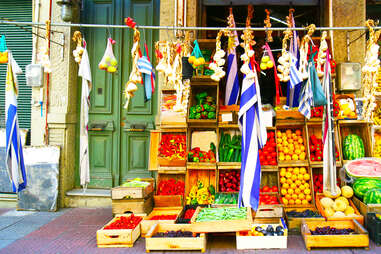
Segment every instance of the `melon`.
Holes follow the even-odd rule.
[[[342,196],[346,198],[350,198],[352,197],[354,192],[353,193],[353,189],[349,186],[344,186],[341,188]]]
[[[342,201],[348,206],[349,206],[349,202],[348,199],[342,196],[337,198],[336,198],[335,202],[337,200],[341,200]]]
[[[347,207],[346,203],[342,200],[338,199],[336,199],[332,207],[335,211],[341,211],[341,212],[345,211],[345,210]]]
[[[344,138],[343,145],[343,155],[345,160],[352,160],[360,158],[363,158],[365,155],[365,151],[363,141],[358,135],[354,134],[349,134]]]
[[[346,173],[350,176],[354,178],[377,178],[381,179],[381,161],[380,159],[372,158],[362,158],[364,159],[359,159],[354,161],[348,162],[345,166]]]
[[[344,213],[341,211],[336,211],[333,215],[333,217],[345,217],[345,213]]]
[[[354,208],[350,206],[348,206],[345,210],[344,212],[346,216],[350,216],[355,214]]]
[[[329,208],[333,206],[334,202],[331,198],[327,197],[324,197],[320,199],[320,202],[324,208]]]
[[[325,209],[324,210],[326,217],[330,217],[334,215],[335,213],[335,211],[330,207],[329,207]]]

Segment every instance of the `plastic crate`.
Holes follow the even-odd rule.
[[[376,243],[376,245],[381,245],[381,220],[376,217],[376,213],[368,213],[367,216],[367,223],[368,227],[367,229],[369,233],[369,236],[372,241]]]

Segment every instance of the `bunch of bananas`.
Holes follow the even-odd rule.
[[[373,113],[373,119],[374,125],[381,125],[381,106],[378,106],[374,112]]]

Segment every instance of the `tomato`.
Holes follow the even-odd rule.
[[[262,192],[269,192],[270,190],[270,188],[266,185],[265,185],[262,190],[264,191]],[[267,196],[266,194],[265,196]]]
[[[278,192],[278,187],[277,186],[273,186],[272,188],[272,192]]]

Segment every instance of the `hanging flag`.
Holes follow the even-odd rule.
[[[78,75],[82,78],[81,106],[80,117],[80,184],[84,187],[82,188],[87,188],[87,186],[90,181],[90,171],[89,156],[88,133],[89,112],[90,102],[90,98],[89,98],[92,86],[92,82],[91,73],[90,63],[88,53],[86,47],[86,43],[84,43],[84,50],[81,61],[79,67],[79,71]]]
[[[250,207],[257,211],[259,200],[259,195],[261,176],[261,168],[258,151],[265,145],[267,137],[266,129],[262,121],[262,109],[259,85],[256,70],[255,70],[253,61],[249,67],[256,75],[246,75],[243,81],[241,94],[240,109],[238,114],[239,120],[239,126],[242,133],[242,148],[241,152],[242,156],[241,167],[241,179],[239,197],[239,205],[241,206]]]
[[[153,72],[153,69],[151,64],[146,56],[143,56],[138,59],[137,64],[139,72],[143,73],[142,74],[143,83],[145,88],[145,101],[147,101],[151,99],[152,95],[152,87],[151,76]]]
[[[295,83],[299,80],[294,77],[294,79],[292,79],[291,75],[300,75],[300,72],[298,71],[293,74],[291,69],[290,70],[290,81],[288,82],[287,89],[287,102],[286,104],[291,107],[298,107],[299,103],[299,100],[303,82],[303,80],[297,83]],[[291,64],[291,68],[296,68],[297,70],[299,67],[299,41],[298,34],[296,30],[293,30],[293,36],[290,42],[290,53],[294,58],[294,63],[292,63],[295,67]],[[290,13],[291,19],[291,27],[295,29],[295,21],[293,16],[293,12]]]
[[[314,64],[313,62],[309,62],[309,66],[308,71],[309,77],[305,84],[304,88],[301,93],[301,98],[299,106],[299,112],[304,115],[307,119],[310,119],[311,115],[311,108],[313,104],[313,100],[312,83],[311,85],[312,77],[312,68],[314,68]]]
[[[19,129],[17,113],[17,99],[18,91],[17,76],[15,75],[22,73],[21,69],[13,58],[12,53],[8,51],[8,62],[6,78],[6,160],[5,158],[6,165],[9,175],[12,186],[14,192],[19,192],[26,188],[27,182],[25,166],[24,162],[22,144]]]
[[[323,88],[325,96],[328,100],[327,104],[324,107],[324,111],[322,128],[323,138],[322,136],[323,148],[323,190],[328,191],[335,195],[336,193],[336,153],[335,142],[334,127],[332,111],[333,111],[332,96],[331,64],[330,61],[329,53],[327,50],[327,59],[324,68]]]
[[[237,104],[240,90],[238,75],[238,70],[237,61],[236,48],[239,44],[238,36],[236,31],[233,32],[233,37],[229,37],[228,48],[228,56],[227,63],[228,61],[227,74],[227,78],[225,96],[225,105],[230,105]],[[229,18],[229,22],[231,23],[231,27],[235,27],[234,17],[231,10]]]
[[[302,76],[298,69],[297,64],[297,58],[293,55],[291,55],[290,75],[290,88],[295,88],[296,85],[300,84],[303,80]]]
[[[155,89],[155,73],[153,68],[152,67],[151,78],[151,82],[152,94],[154,93]],[[144,54],[147,58],[149,62],[151,61],[149,56],[148,53],[148,48],[146,43],[144,43]]]

